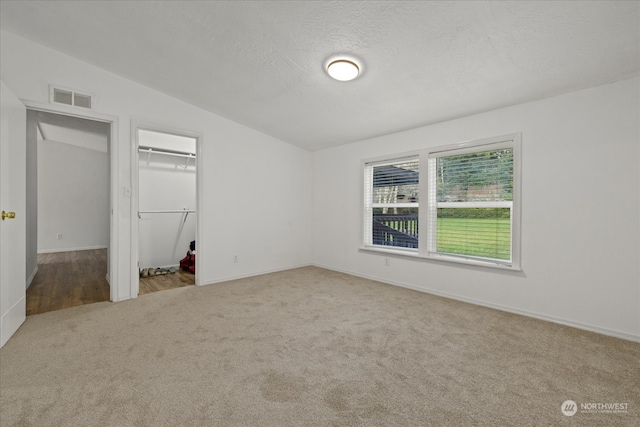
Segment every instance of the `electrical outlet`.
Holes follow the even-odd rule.
[[[61,240],[62,238],[62,234],[57,234],[56,237],[56,239]]]
[[[390,266],[390,260],[389,258],[385,258],[384,260],[385,264],[383,265],[387,266]]]
[[[238,263],[238,257],[237,255],[233,255],[233,263]]]

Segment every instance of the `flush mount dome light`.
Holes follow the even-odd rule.
[[[360,72],[360,68],[356,62],[350,59],[341,58],[330,61],[326,68],[327,73],[333,78],[340,81],[349,81],[354,79],[358,76]]]

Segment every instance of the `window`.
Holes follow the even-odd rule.
[[[418,153],[364,163],[365,178],[364,248],[444,260],[519,270],[520,211],[519,207],[520,169],[520,134],[502,137],[424,150]],[[418,227],[419,223],[423,225],[421,235]]]
[[[418,156],[367,164],[365,168],[365,180],[367,184],[366,201],[365,199],[367,238],[367,243],[373,245],[398,247],[418,249],[418,211],[419,203]]]

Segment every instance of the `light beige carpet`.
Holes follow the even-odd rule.
[[[318,268],[309,267],[203,287],[189,287],[141,296],[136,300],[117,303],[104,302],[30,317],[0,352],[0,417],[2,426],[418,426],[637,425],[640,414],[640,348],[639,344],[420,293]],[[577,413],[570,418],[561,413],[561,404],[567,400],[583,403],[627,403],[627,413]]]

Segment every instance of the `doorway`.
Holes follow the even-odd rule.
[[[111,199],[111,166],[110,155],[111,123],[47,111],[27,109],[27,233],[27,273],[26,314],[31,315],[110,299],[110,287],[108,282],[111,221],[110,209]]]
[[[167,131],[144,127],[135,127],[136,135],[137,203],[137,247],[138,295],[192,285],[196,285],[197,203],[197,163],[198,137],[191,134]]]

